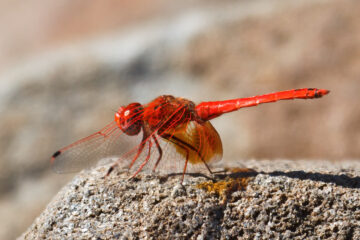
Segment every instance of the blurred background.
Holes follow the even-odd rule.
[[[360,31],[360,2],[355,0],[240,0],[213,1],[195,0],[176,1],[154,0],[58,1],[34,0],[0,0],[0,234],[0,239],[12,239],[21,234],[41,212],[49,201],[73,175],[57,175],[50,170],[49,159],[55,150],[100,129],[113,119],[114,110],[133,101],[145,103],[162,94],[169,94],[185,97],[196,102],[237,98],[296,88],[313,87],[331,89],[331,94],[321,99],[286,101],[241,110],[212,121],[222,138],[224,147],[224,161],[240,161],[244,159],[303,159],[337,161],[360,158]]]

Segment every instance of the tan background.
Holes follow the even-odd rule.
[[[331,89],[330,95],[318,100],[281,102],[242,110],[222,117],[213,121],[223,140],[224,148],[224,160],[228,162],[251,158],[272,159],[279,158],[339,161],[346,159],[360,159],[360,95],[360,18],[358,12],[360,3],[354,0],[338,1],[221,1],[118,1],[78,1],[62,0],[55,3],[42,0],[18,1],[1,0],[0,5],[0,125],[0,239],[11,239],[21,234],[71,175],[56,175],[49,169],[49,156],[60,147],[97,130],[113,119],[113,113],[119,106],[133,101],[146,102],[161,94],[170,94],[186,97],[197,102],[243,97],[294,88],[315,87]]]

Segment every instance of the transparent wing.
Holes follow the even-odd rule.
[[[145,171],[153,171],[156,164],[156,172],[167,173],[182,174],[184,169],[187,155],[188,155],[189,159],[186,170],[187,173],[208,173],[205,163],[209,166],[222,158],[222,145],[220,137],[209,121],[202,124],[193,121],[189,121],[174,128],[167,130],[165,134],[169,134],[172,138],[167,139],[154,133],[153,134],[156,138],[162,151],[162,157],[157,166],[156,163],[159,158],[159,150],[153,138],[149,138],[142,153],[136,161],[130,172],[135,172],[147,158],[147,155],[150,151],[150,157],[147,163],[142,170]]]
[[[141,141],[142,132],[136,136],[129,136],[123,133],[119,127],[117,126],[115,122],[112,122],[101,130],[87,137],[77,141],[65,147],[54,153],[51,160],[53,170],[56,172],[61,173],[75,172],[85,168],[88,168],[95,165],[100,159],[111,158],[118,158],[125,153],[131,152],[131,150],[135,151],[136,147]]]

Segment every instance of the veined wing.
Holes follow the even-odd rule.
[[[188,121],[188,122],[181,124],[175,128],[166,130],[159,138],[163,142],[164,150],[163,158],[157,169],[162,172],[170,172],[174,171],[178,172],[182,172],[184,168],[187,155],[188,155],[188,159],[187,172],[200,172],[200,169],[205,169],[205,163],[208,165],[222,159],[222,145],[220,137],[215,129],[209,121],[201,124],[195,121]]]
[[[129,136],[123,133],[116,123],[117,122],[112,122],[101,130],[89,136],[79,140],[65,147],[54,153],[51,159],[52,167],[55,172],[62,173],[75,172],[85,168],[88,168],[95,165],[100,159],[118,157],[136,148],[136,147],[141,141],[141,133],[136,136]]]

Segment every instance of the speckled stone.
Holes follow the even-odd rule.
[[[115,172],[105,179],[106,167],[100,167],[79,173],[68,185],[64,187],[23,235],[19,239],[190,239],[330,239],[360,239],[360,166],[360,162],[315,162],[299,161],[295,162],[282,160],[272,161],[252,161],[241,161],[247,167],[253,168],[256,172],[246,175],[250,178],[245,190],[232,192],[225,202],[220,195],[197,188],[197,184],[210,180],[202,176],[186,175],[182,186],[180,182],[180,176],[141,174],[135,179],[129,180],[126,173]]]

